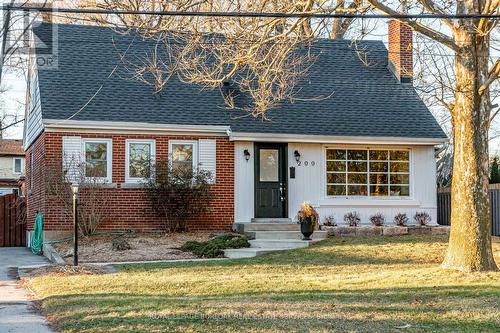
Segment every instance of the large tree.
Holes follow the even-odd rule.
[[[500,59],[491,62],[490,45],[490,37],[498,22],[488,17],[451,19],[446,17],[439,20],[445,28],[436,30],[432,23],[426,24],[414,19],[404,18],[399,20],[409,25],[416,31],[447,47],[454,52],[455,95],[454,103],[451,107],[451,119],[453,128],[454,156],[452,184],[452,208],[451,219],[452,223],[449,246],[442,266],[463,271],[477,271],[498,270],[492,254],[490,208],[488,197],[488,134],[492,105],[490,95],[490,86],[500,75]],[[439,3],[432,0],[415,0],[408,4],[408,9],[419,13],[470,15],[486,15],[498,13],[500,4],[499,0],[468,0],[450,1],[444,0]],[[401,14],[391,1],[368,0],[373,7],[389,15]]]

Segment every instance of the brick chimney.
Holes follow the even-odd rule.
[[[413,76],[413,29],[409,26],[393,19],[388,22],[388,61],[388,67],[401,83],[411,83]]]

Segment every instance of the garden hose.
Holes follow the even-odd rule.
[[[33,253],[36,254],[41,254],[42,252],[43,240],[43,216],[41,212],[38,212],[36,218],[33,231],[30,240],[30,247]]]
[[[136,233],[135,230],[129,229],[130,230],[122,231],[108,231],[110,232],[100,231],[94,232],[93,235],[133,235]]]
[[[101,232],[94,232],[93,235],[114,235],[118,236],[127,235],[135,235],[136,232],[133,230],[128,230],[126,231],[121,231]],[[60,239],[45,241],[44,244],[55,244],[71,240],[73,239],[73,235],[68,237]]]
[[[49,240],[44,242],[44,244],[54,244],[63,242],[68,241],[73,239],[73,236],[70,236],[62,239],[54,240]]]

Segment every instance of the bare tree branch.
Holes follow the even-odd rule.
[[[459,51],[459,48],[453,40],[452,38],[428,26],[416,21],[409,19],[398,19],[402,22],[411,26],[414,30],[435,40],[445,45],[451,49],[457,52]],[[389,15],[396,15],[400,14],[395,10],[383,4],[377,0],[368,0],[368,2],[378,10]]]
[[[425,9],[431,12],[439,14],[449,14],[446,10],[437,5],[433,0],[420,0],[420,1]],[[454,25],[452,21],[449,19],[442,18],[442,22],[446,25],[451,29],[454,29]]]
[[[490,68],[488,71],[488,76],[486,80],[481,86],[479,89],[479,94],[483,95],[492,83],[499,78],[500,74],[500,59],[497,59],[495,63]]]

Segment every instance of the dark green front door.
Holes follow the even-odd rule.
[[[255,143],[255,218],[280,218],[287,217],[287,193],[286,189],[287,183],[287,176],[286,172],[287,160],[287,145],[280,143]]]

